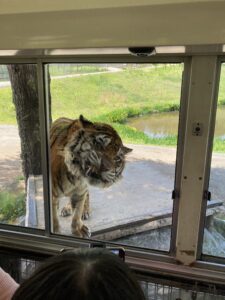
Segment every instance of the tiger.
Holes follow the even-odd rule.
[[[81,237],[90,237],[91,233],[88,227],[84,224],[83,220],[87,219],[90,213],[88,185],[96,186],[102,188],[109,187],[120,179],[125,166],[125,156],[133,150],[124,146],[120,137],[116,130],[110,124],[96,122],[92,122],[80,115],[79,119],[60,118],[53,122],[50,131],[50,163],[51,167],[52,199],[53,232],[60,233],[60,228],[57,213],[59,205],[59,197],[66,196],[70,198],[69,204],[61,210],[61,215],[65,216],[72,213],[71,231],[74,236]]]

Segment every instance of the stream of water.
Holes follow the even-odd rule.
[[[144,133],[150,137],[156,137],[161,138],[166,136],[177,135],[178,129],[178,112],[168,112],[164,113],[158,113],[146,115],[140,117],[130,118],[127,124],[132,127],[144,132]],[[225,107],[219,107],[217,110],[216,125],[215,132],[215,136],[220,137],[225,140]]]

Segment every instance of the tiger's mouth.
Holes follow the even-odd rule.
[[[88,180],[91,185],[111,185],[110,182],[109,182],[103,178],[101,173],[98,173],[90,168],[87,168],[89,169],[85,172],[85,176]]]
[[[95,186],[108,187],[115,183],[121,176],[120,176],[117,177],[115,174],[116,173],[109,170],[101,171],[103,170],[96,170],[94,167],[87,164],[84,173],[84,177],[87,178],[87,179],[89,183],[90,184]]]
[[[91,172],[86,173],[86,177],[90,177],[97,180],[102,180],[101,175],[97,174],[99,173],[93,172],[89,171]]]
[[[97,175],[96,177],[96,174],[92,174],[92,176],[88,177],[87,178],[89,184],[93,186],[104,188],[110,187],[114,182],[115,184],[115,181],[111,182],[109,182],[104,180],[100,177]]]

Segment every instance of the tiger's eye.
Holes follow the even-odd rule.
[[[102,145],[98,140],[94,139],[93,141],[93,145],[94,145],[96,149],[101,150],[103,148]]]
[[[121,158],[119,157],[115,157],[114,161],[115,159],[115,162],[121,162]]]

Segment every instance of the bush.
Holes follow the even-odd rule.
[[[19,217],[25,215],[26,208],[25,207],[25,195],[24,193],[16,194],[18,195],[8,192],[0,192],[0,222],[5,223],[13,222],[14,221]]]
[[[146,106],[134,107],[129,107],[118,109],[116,109],[108,113],[104,114],[101,115],[95,118],[95,121],[103,122],[118,123],[122,124],[126,122],[128,118],[139,116],[147,114],[165,112],[178,111],[180,106],[178,105],[180,104],[172,103],[165,103],[163,104],[158,104]]]

